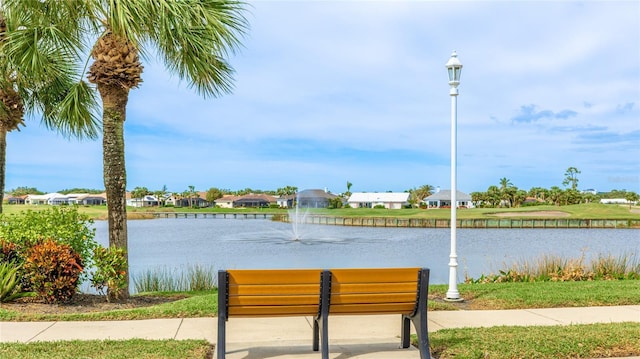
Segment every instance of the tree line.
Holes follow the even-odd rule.
[[[520,207],[524,205],[537,205],[552,204],[557,206],[574,204],[598,202],[603,198],[623,198],[630,202],[635,202],[639,200],[639,195],[633,191],[619,190],[614,190],[604,193],[594,193],[590,191],[579,191],[578,186],[579,180],[577,175],[581,173],[576,167],[569,167],[565,173],[565,177],[562,183],[564,187],[554,186],[548,189],[541,187],[532,187],[527,191],[520,189],[516,186],[506,177],[501,178],[498,185],[489,186],[487,190],[483,192],[473,192],[470,194],[475,207]]]

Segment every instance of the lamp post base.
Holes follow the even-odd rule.
[[[462,298],[449,298],[445,297],[444,300],[445,302],[449,302],[456,303],[462,302],[465,300]]]

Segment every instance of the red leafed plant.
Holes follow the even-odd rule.
[[[48,303],[61,303],[70,301],[76,292],[78,283],[79,277],[83,270],[83,265],[80,255],[72,249],[69,245],[57,243],[51,239],[47,239],[31,247],[28,251],[24,266],[25,274],[32,284],[32,290],[36,292],[39,297]]]

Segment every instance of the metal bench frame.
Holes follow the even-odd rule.
[[[427,307],[429,276],[429,269],[422,268],[417,270],[415,307],[410,314],[401,313],[401,348],[408,348],[410,344],[410,322],[414,325],[418,341],[418,348],[421,359],[431,359],[427,327]],[[320,284],[318,298],[318,312],[313,321],[313,351],[321,351],[322,359],[329,359],[329,351],[328,324],[331,308],[332,270],[320,270]],[[218,359],[224,359],[226,351],[226,322],[229,318],[229,275],[227,271],[221,269],[218,273],[218,340],[217,345]],[[367,314],[342,312],[341,314],[368,315]],[[368,269],[356,269],[365,273]],[[294,313],[288,316],[296,316]]]

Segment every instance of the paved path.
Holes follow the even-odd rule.
[[[143,338],[148,339],[204,339],[215,344],[217,333],[217,318],[177,318],[127,321],[67,322],[0,322],[0,342],[29,342],[40,341]],[[640,305],[627,306],[506,310],[491,310],[429,311],[429,332],[448,328],[502,326],[538,326],[622,322],[640,322]],[[311,351],[312,319],[307,317],[286,318],[231,318],[227,324],[227,359],[262,359],[266,358],[289,359],[318,359],[319,353]],[[361,358],[382,359],[419,359],[419,352],[414,349],[399,349],[400,319],[398,315],[379,316],[331,316],[329,323],[329,335],[331,359]]]

